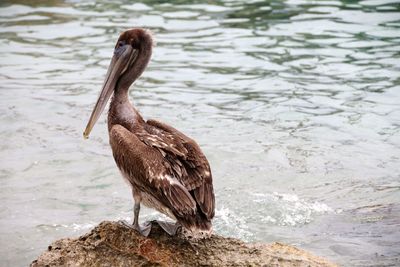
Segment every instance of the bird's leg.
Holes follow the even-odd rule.
[[[141,234],[146,237],[150,234],[151,228],[152,226],[150,221],[146,222],[142,225],[139,225],[139,220],[140,202],[135,201],[134,208],[134,218],[133,222],[132,227],[136,230]]]
[[[151,230],[151,222],[146,222],[142,225],[139,225],[139,220],[140,204],[142,199],[140,191],[139,191],[132,189],[132,192],[134,200],[134,216],[132,225],[129,224],[125,221],[119,221],[120,223],[126,227],[131,228],[132,228],[137,231],[142,235],[146,237],[148,236]]]
[[[153,223],[149,221],[145,222],[142,226],[139,225],[139,221],[140,203],[142,199],[142,197],[140,191],[133,189],[132,188],[132,192],[135,203],[134,206],[134,213],[133,228],[135,229],[143,235],[147,237],[149,234],[151,230],[152,224]],[[170,236],[174,236],[181,227],[181,226],[178,222],[174,223],[156,220],[155,220],[165,232],[167,232]]]
[[[138,190],[132,189],[132,192],[135,204],[134,205],[134,211],[133,228],[139,232],[141,234],[146,237],[148,236],[151,230],[151,222],[146,222],[144,225],[140,226],[139,224],[139,220],[140,204],[142,199],[141,194]]]
[[[134,229],[144,236],[147,237],[151,231],[152,223],[153,222],[147,221],[142,225],[139,225],[139,221],[140,205],[142,198],[141,193],[140,191],[135,189],[136,188],[132,188],[132,193],[134,200],[134,216],[132,226],[129,226],[124,223],[123,222],[124,225]],[[155,220],[165,232],[172,236],[176,235],[179,230],[182,227],[180,223],[176,222],[176,223],[167,222],[163,221]]]
[[[139,218],[140,206],[140,202],[135,201],[134,206],[134,211],[133,226],[135,227],[139,227]]]

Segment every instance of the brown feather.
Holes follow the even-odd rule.
[[[114,125],[110,132],[110,142],[113,149],[114,157],[119,168],[124,172],[129,174],[129,182],[139,187],[143,191],[151,195],[160,201],[165,203],[172,211],[180,215],[195,213],[196,207],[196,203],[184,186],[180,184],[178,180],[166,173],[162,164],[153,164],[157,162],[163,162],[162,156],[158,151],[153,149],[140,141],[136,136],[120,125]],[[147,163],[153,163],[151,165]]]
[[[186,172],[182,172],[182,175],[177,175],[177,179],[184,184],[189,191],[194,190],[194,196],[200,208],[207,218],[211,219],[214,215],[215,201],[214,193],[212,187],[212,178],[209,164],[206,158],[195,141],[185,135],[174,128],[161,122],[154,120],[148,120],[146,129],[150,128],[149,132],[165,132],[165,136],[174,136],[173,140],[177,147],[184,147],[186,153],[184,154],[185,158],[181,160],[184,164]],[[174,157],[180,157],[180,154],[175,154]],[[166,143],[166,139],[163,139]]]

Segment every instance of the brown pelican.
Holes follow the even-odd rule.
[[[199,234],[201,236],[210,235],[212,226],[211,220],[214,216],[215,200],[209,163],[196,142],[171,126],[153,119],[145,121],[128,99],[128,90],[130,86],[144,71],[151,57],[153,44],[151,35],[148,31],[138,28],[125,31],[119,37],[105,79],[102,90],[84,132],[84,137],[87,138],[107,103],[109,98],[113,95],[108,114],[108,124],[109,138],[115,161],[123,176],[131,187],[134,200],[134,217],[132,227],[147,237],[150,231],[151,223],[139,226],[139,212],[141,203],[160,212],[177,221],[177,223],[157,222],[172,236],[181,225],[191,235]]]

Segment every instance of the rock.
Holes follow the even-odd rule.
[[[157,224],[153,224],[153,228],[149,237],[145,238],[133,230],[119,223],[106,221],[101,223],[90,232],[76,239],[66,238],[53,242],[38,258],[31,263],[31,267],[48,266],[336,266],[328,261],[297,248],[280,243],[264,244],[248,244],[236,239],[223,237],[215,235],[208,239],[194,241],[190,241],[177,237],[169,237]]]

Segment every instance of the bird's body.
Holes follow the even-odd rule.
[[[134,29],[122,33],[117,43],[116,49],[106,78],[105,85],[90,119],[85,134],[89,133],[111,94],[114,94],[110,106],[108,117],[108,127],[111,147],[115,161],[123,176],[131,187],[135,203],[135,212],[134,225],[139,231],[138,218],[140,203],[157,210],[175,220],[192,233],[211,233],[211,220],[214,216],[215,202],[212,181],[212,176],[209,163],[196,142],[171,126],[155,120],[144,120],[130,102],[128,96],[128,88],[133,82],[144,70],[151,56],[152,42],[151,36],[148,32],[141,29]]]

